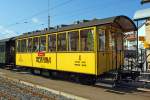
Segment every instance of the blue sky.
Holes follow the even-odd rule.
[[[135,11],[146,8],[150,8],[150,4],[141,5],[140,2],[141,0],[91,0],[49,0],[50,2],[50,12],[49,12],[51,16],[51,26],[54,26],[62,24],[70,24],[74,22],[75,21],[84,19],[103,18],[120,15],[125,15],[131,18],[133,18]],[[16,35],[22,34],[22,33],[44,28],[47,27],[47,17],[48,13],[47,8],[48,10],[48,0],[0,0],[0,39],[10,37]]]

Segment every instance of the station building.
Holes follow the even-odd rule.
[[[150,21],[148,18],[144,23],[140,25],[138,30],[139,36],[138,40],[139,38],[138,42],[139,40],[139,43],[138,47],[141,49],[146,49],[146,55],[148,55],[150,54]],[[148,70],[150,70],[150,56],[148,56],[147,63],[148,61]]]

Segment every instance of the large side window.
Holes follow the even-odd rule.
[[[27,43],[26,39],[22,39],[21,42],[21,52],[27,52]]]
[[[98,30],[98,34],[99,46],[99,51],[105,51],[105,30],[98,29],[100,30]]]
[[[33,40],[33,50],[31,51],[35,52],[38,52],[39,50],[39,37],[34,37]]]
[[[58,45],[57,44],[58,51],[66,51],[67,50],[66,45],[67,47],[66,42],[66,33],[61,33],[57,35],[57,39],[58,43],[57,41]]]
[[[41,36],[40,39],[40,51],[46,51],[46,36]]]
[[[79,32],[78,31],[74,31],[72,32],[68,32],[68,43],[69,41],[68,45],[69,43],[68,50],[71,51],[79,51]]]
[[[20,52],[20,47],[21,41],[19,40],[16,41],[16,46],[17,52]]]
[[[28,41],[28,52],[32,52],[32,38],[29,38]]]
[[[53,35],[49,35],[48,38],[48,50],[49,52],[56,51],[56,34],[51,34]]]
[[[94,31],[91,29],[87,29],[85,30],[81,30],[80,32],[81,44],[80,42],[81,51],[93,51],[94,49]]]

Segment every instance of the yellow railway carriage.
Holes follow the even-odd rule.
[[[83,81],[88,80],[88,82],[95,80],[95,78],[108,71],[118,69],[124,62],[124,51],[123,49],[124,45],[123,41],[124,41],[124,32],[135,31],[136,27],[134,23],[128,17],[124,16],[117,16],[115,17],[108,18],[102,19],[96,19],[89,21],[87,21],[79,22],[75,24],[65,26],[63,25],[54,29],[51,28],[47,30],[45,30],[34,32],[27,33],[17,37],[16,42],[16,65],[20,67],[23,67],[35,69],[49,70],[51,72],[61,72],[74,74],[78,76],[83,76],[79,78]]]

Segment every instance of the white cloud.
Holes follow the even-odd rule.
[[[32,23],[36,23],[35,24],[40,22],[38,18],[32,18]]]
[[[5,27],[0,25],[0,39],[3,39],[12,37],[17,36],[17,33],[12,30],[10,30],[6,28]]]

